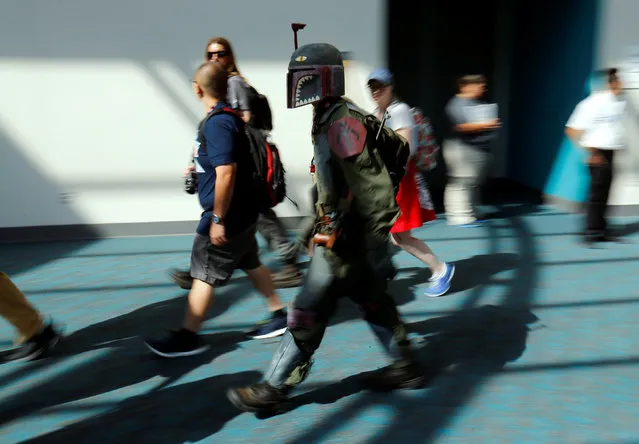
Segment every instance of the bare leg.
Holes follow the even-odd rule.
[[[418,259],[428,266],[434,275],[439,275],[445,272],[445,265],[433,252],[428,245],[421,240],[413,237],[410,230],[402,233],[391,233],[393,244],[398,246]]]
[[[245,270],[254,288],[260,292],[267,300],[268,311],[276,311],[284,308],[284,305],[279,298],[275,291],[275,287],[274,287],[271,274],[268,268],[263,265],[251,270]]]
[[[184,323],[184,328],[194,333],[198,333],[200,329],[207,312],[212,305],[214,300],[214,290],[213,286],[198,279],[193,279],[193,286],[189,293]]]
[[[4,317],[9,322],[15,327],[23,341],[32,337],[38,333],[44,326],[42,318],[38,312],[27,300],[24,295],[10,279],[5,273],[0,273],[0,316]]]

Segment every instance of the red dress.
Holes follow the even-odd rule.
[[[401,215],[392,228],[390,233],[399,233],[420,227],[425,223],[436,219],[436,214],[433,208],[422,208],[422,204],[420,204],[420,199],[418,187],[415,178],[417,171],[414,161],[411,159],[408,164],[406,172],[400,184],[399,190],[396,199],[401,211]]]

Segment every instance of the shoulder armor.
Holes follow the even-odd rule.
[[[339,158],[344,159],[361,154],[366,144],[367,129],[361,120],[349,115],[346,115],[337,119],[330,124],[328,131],[328,142],[331,149]]]

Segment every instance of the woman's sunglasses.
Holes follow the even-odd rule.
[[[222,58],[228,55],[230,53],[227,51],[224,50],[220,51],[211,51],[207,52],[207,58],[210,60],[214,55],[218,57],[218,58]]]

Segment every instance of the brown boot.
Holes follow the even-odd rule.
[[[261,382],[250,386],[241,388],[233,388],[227,390],[227,397],[234,406],[239,409],[248,412],[273,411],[281,407],[284,402],[288,400],[286,390],[279,390],[271,386],[265,382]]]
[[[286,264],[282,269],[277,272],[272,274],[272,278],[275,288],[288,288],[301,286],[303,279],[303,274],[296,265],[292,264]]]
[[[403,363],[398,362],[375,371],[363,375],[363,383],[368,389],[378,391],[390,391],[398,389],[415,389],[423,387],[426,381],[426,374],[423,368],[415,362]]]

